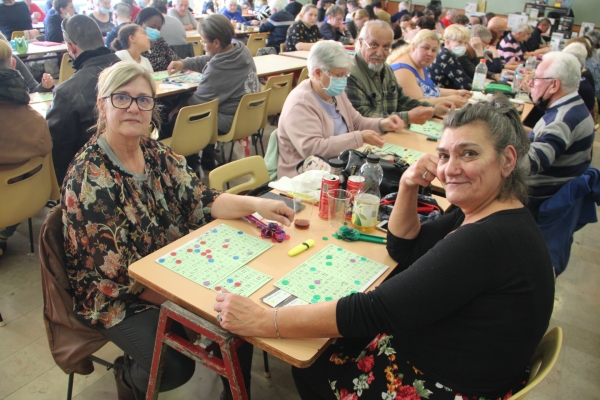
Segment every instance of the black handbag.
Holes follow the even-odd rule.
[[[380,164],[383,170],[383,179],[380,185],[380,192],[382,197],[390,193],[398,192],[399,182],[402,175],[408,168],[409,164],[399,157],[396,157],[393,162],[382,159],[380,159]],[[367,156],[369,153],[357,151],[357,150],[350,149],[344,151],[340,154],[339,158],[346,163],[343,173],[347,181],[349,176],[358,174],[363,164],[367,162]]]

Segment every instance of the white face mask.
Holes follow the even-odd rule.
[[[452,48],[452,53],[458,57],[460,57],[465,54],[467,49],[466,46],[458,46],[453,49]]]

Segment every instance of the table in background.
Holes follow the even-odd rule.
[[[292,227],[284,229],[292,238],[282,243],[276,243],[268,250],[247,264],[249,266],[274,278],[249,297],[267,310],[271,308],[259,299],[275,289],[274,283],[328,245],[332,244],[389,266],[388,270],[371,285],[369,289],[375,288],[387,277],[397,264],[388,254],[383,245],[366,242],[345,242],[330,237],[334,230],[328,227],[328,222],[320,219],[316,209],[312,212],[311,224],[309,230],[298,230]],[[134,279],[158,292],[170,300],[214,324],[218,324],[213,307],[217,293],[202,287],[198,284],[158,264],[155,260],[222,223],[260,238],[260,230],[254,225],[242,220],[234,220],[228,221],[218,220],[212,222],[134,263],[129,266],[129,273]],[[309,367],[333,340],[328,338],[312,339],[287,339],[244,337],[245,340],[290,364],[302,368]],[[314,247],[292,258],[287,255],[288,250],[309,239],[313,239],[315,243]],[[378,235],[385,236],[382,232],[375,231]],[[329,240],[322,240],[325,236]]]
[[[52,102],[53,101],[45,101],[41,102],[33,103],[28,104],[37,112],[45,118],[46,116],[47,111],[50,106]]]
[[[280,53],[280,55],[288,57],[303,59],[305,59],[306,60],[310,51],[303,50],[305,51],[298,51],[284,52]]]
[[[190,31],[186,31],[186,42],[188,43],[199,42],[201,41],[201,37],[198,31],[196,30],[188,30]]]
[[[261,77],[285,73],[300,71],[307,66],[307,61],[302,59],[269,54],[270,55],[259,56],[253,58],[256,66],[258,76]]]
[[[62,43],[55,46],[40,46],[35,44],[35,42],[30,42],[26,53],[19,53],[13,50],[12,54],[22,58],[24,62],[43,60],[47,59],[56,58],[61,59],[63,54],[67,52],[67,47],[66,43]],[[44,56],[49,53],[56,53],[58,55]],[[31,58],[23,59],[25,58],[30,56],[38,56],[40,57]]]

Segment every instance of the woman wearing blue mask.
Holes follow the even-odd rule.
[[[337,157],[342,150],[360,148],[364,143],[381,147],[385,142],[384,133],[403,130],[404,124],[397,114],[384,119],[363,117],[354,109],[345,92],[346,84],[353,61],[351,57],[339,42],[329,41],[320,41],[311,48],[308,58],[309,79],[304,80],[290,94],[286,100],[279,121],[277,136],[279,152],[278,165],[278,177],[291,177],[297,174],[295,166],[302,160],[311,155],[317,154],[326,158]]]
[[[468,28],[460,25],[453,24],[444,30],[444,37],[445,45],[436,56],[435,60],[429,69],[433,80],[440,88],[457,89],[466,89],[470,90],[472,85],[472,77],[467,74],[457,59],[467,53],[467,45],[470,39],[470,32]]]
[[[471,96],[471,92],[463,89],[457,90],[438,87],[431,77],[430,66],[436,58],[439,48],[439,40],[436,33],[430,30],[422,29],[413,39],[410,44],[401,47],[395,50],[388,56],[387,61],[394,72],[395,77],[407,96],[434,104],[445,101],[451,101],[458,108],[463,107]]]
[[[135,23],[145,29],[147,35],[151,42],[151,47],[149,52],[142,53],[142,56],[146,57],[150,62],[154,71],[164,71],[171,62],[180,59],[170,47],[163,37],[160,37],[160,31],[165,21],[164,17],[158,9],[152,7],[148,7],[141,10],[135,18]]]
[[[88,15],[92,18],[99,26],[103,36],[106,36],[114,27],[111,10],[111,0],[96,0],[94,10],[93,12]]]

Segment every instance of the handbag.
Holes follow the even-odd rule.
[[[409,164],[400,157],[395,157],[393,161],[388,161],[380,158],[380,164],[383,171],[383,179],[380,185],[379,189],[382,196],[398,191],[399,183],[401,176],[408,169]],[[362,166],[367,161],[367,157],[370,152],[361,152],[353,149],[349,149],[342,152],[339,157],[342,160],[346,163],[343,173],[347,181],[348,177],[359,173]]]

